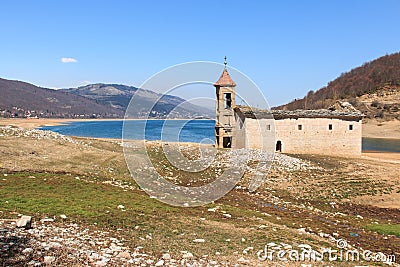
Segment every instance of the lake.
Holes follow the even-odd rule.
[[[160,140],[170,142],[189,142],[214,144],[214,134],[215,120],[126,120],[124,138],[135,140]],[[121,139],[124,120],[100,120],[102,121],[72,122],[63,125],[53,126],[48,126],[40,127],[41,130],[50,130],[64,135],[99,138],[108,138]],[[362,147],[363,151],[374,151],[395,152],[400,153],[400,139],[362,138]]]
[[[160,140],[170,142],[189,142],[214,144],[214,134],[215,120],[125,120],[125,127],[124,138],[134,140]],[[102,121],[72,122],[55,126],[45,126],[37,129],[54,131],[64,135],[99,138],[105,138],[122,139],[122,131],[124,124],[124,120],[100,120]]]
[[[362,147],[363,151],[376,151],[393,152],[400,153],[400,139],[391,139],[371,138],[363,138],[362,141]]]

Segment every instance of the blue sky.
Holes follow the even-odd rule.
[[[0,21],[1,36],[0,43],[0,77],[25,81],[44,87],[62,88],[97,82],[116,83],[138,86],[155,73],[176,64],[193,61],[213,61],[222,63],[224,55],[228,56],[228,64],[249,76],[260,87],[272,107],[303,96],[310,90],[316,90],[343,73],[368,61],[400,50],[400,15],[400,1],[337,0],[325,1],[219,1],[215,0],[189,1],[71,1],[16,1],[2,1]],[[62,63],[61,58],[73,58],[78,62]]]

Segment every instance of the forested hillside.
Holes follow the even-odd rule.
[[[312,109],[327,108],[333,104],[336,100],[346,100],[365,113],[369,117],[391,118],[393,117],[398,118],[399,103],[400,87],[400,53],[393,53],[395,54],[386,55],[363,65],[341,75],[336,79],[328,83],[328,85],[316,91],[310,91],[304,98],[295,100],[285,105],[277,107],[275,109],[286,109],[290,110],[301,109]]]

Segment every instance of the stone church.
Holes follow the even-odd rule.
[[[312,110],[266,110],[236,105],[235,100],[235,83],[230,76],[225,66],[220,78],[214,85],[216,89],[216,123],[215,127],[216,147],[221,148],[246,148],[297,154],[319,154],[356,157],[361,155],[362,135],[362,113],[358,111],[347,102],[338,102],[332,107],[328,109]]]

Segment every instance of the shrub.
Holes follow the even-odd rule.
[[[371,106],[374,107],[378,107],[379,106],[379,102],[377,100],[373,100],[375,101],[372,101]]]

